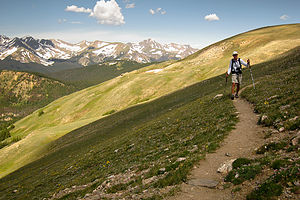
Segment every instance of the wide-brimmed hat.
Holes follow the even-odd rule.
[[[238,55],[238,52],[236,51],[234,51],[232,55]]]

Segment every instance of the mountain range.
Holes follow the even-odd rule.
[[[269,110],[282,110],[284,106],[290,111],[276,115],[268,115],[270,120],[284,119],[289,127],[291,112],[296,113],[299,93],[296,86],[298,82],[299,71],[300,23],[260,28],[231,37],[206,47],[196,53],[178,61],[167,61],[144,66],[136,66],[137,69],[117,75],[108,71],[116,77],[62,97],[39,109],[8,127],[10,135],[2,141],[3,146],[0,150],[0,199],[25,199],[29,197],[37,199],[92,199],[91,192],[100,198],[117,199],[123,199],[149,199],[158,195],[165,195],[161,191],[173,192],[172,187],[187,180],[187,175],[193,167],[206,153],[215,151],[219,144],[236,123],[238,115],[231,100],[226,97],[230,90],[230,84],[226,84],[224,73],[227,69],[233,51],[238,51],[241,58],[251,59],[252,73],[247,69],[243,74],[244,87],[252,84],[251,78],[252,74],[256,82],[256,90],[247,88],[250,96],[260,96],[260,101],[255,106],[265,106]],[[110,61],[104,66],[98,64],[82,68],[74,73],[65,72],[61,80],[82,80],[77,76],[84,76],[83,70],[96,72],[100,68],[114,68],[120,70],[135,61],[117,61]],[[13,89],[18,81],[22,80],[20,75],[13,81],[9,81],[15,74],[5,75],[5,87],[9,82]],[[295,119],[294,125],[299,125],[299,119]],[[265,114],[265,110],[261,110],[261,117]],[[224,92],[223,97],[215,97]],[[257,94],[263,88],[263,93]],[[290,138],[284,141],[290,143]],[[280,106],[275,109],[274,104]],[[288,127],[282,123],[280,126]],[[92,79],[89,75],[86,79]]]
[[[57,63],[67,62],[87,66],[113,60],[126,60],[135,61],[141,63],[145,63],[170,60],[170,59],[177,60],[182,59],[196,52],[198,50],[188,45],[182,45],[173,43],[169,44],[161,44],[151,39],[148,39],[138,43],[104,42],[106,41],[83,41],[73,44],[57,39],[36,39],[30,36],[10,38],[0,34],[0,60],[7,58],[18,61],[22,63],[37,63],[46,66],[51,66]]]
[[[96,121],[106,116],[107,113],[119,112],[127,108],[141,104],[146,104],[154,100],[176,91],[197,83],[222,74],[224,79],[224,72],[228,69],[228,65],[234,51],[238,51],[241,58],[245,59],[250,58],[252,65],[262,63],[276,58],[280,55],[300,45],[300,24],[292,24],[290,25],[285,25],[261,28],[237,35],[215,43],[180,61],[167,61],[162,63],[158,63],[136,70],[126,73],[115,78],[60,98],[45,107],[40,109],[23,119],[15,123],[15,127],[11,132],[11,136],[24,138],[20,141],[23,145],[17,146],[21,143],[15,143],[0,150],[0,166],[3,170],[0,171],[0,176],[4,176],[32,161],[42,157],[45,150],[48,144],[74,130]],[[43,141],[44,146],[39,146],[39,141]],[[40,116],[38,115],[42,110],[44,114]],[[225,84],[225,79],[220,80]],[[196,93],[200,91],[192,91]]]

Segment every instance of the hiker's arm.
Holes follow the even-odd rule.
[[[248,67],[248,64],[244,61],[241,59],[240,60],[241,64],[247,67]]]
[[[232,61],[231,59],[228,70],[226,74],[226,76],[229,76],[231,72],[231,69]]]

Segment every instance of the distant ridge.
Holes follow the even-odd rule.
[[[173,43],[163,45],[151,39],[148,39],[138,43],[128,43],[97,41],[84,41],[74,44],[69,43],[62,40],[54,39],[36,39],[30,36],[10,38],[0,34],[0,61],[10,56],[11,59],[19,61],[23,63],[37,63],[46,66],[51,66],[56,63],[66,62],[78,64],[84,66],[101,63],[106,61],[117,60],[127,60],[145,63],[170,60],[177,60],[182,59],[196,52],[197,50],[188,45],[181,45]]]

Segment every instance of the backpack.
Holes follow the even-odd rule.
[[[242,66],[240,61],[240,57],[239,59],[238,57],[239,67],[235,69],[233,67],[233,63],[236,62],[233,58],[232,60],[231,65],[231,70],[232,74],[242,74],[242,69],[241,71]]]

